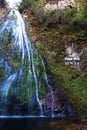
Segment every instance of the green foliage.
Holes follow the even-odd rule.
[[[79,21],[82,22],[87,19],[87,0],[82,1],[82,0],[75,1],[78,3],[76,3],[77,5],[76,7],[63,9],[49,10],[46,11],[44,8],[44,4],[45,0],[24,0],[21,4],[20,8],[23,7],[23,8],[27,8],[29,7],[32,12],[32,13],[36,18],[39,24],[42,24],[47,27],[55,27],[59,25],[68,25],[72,26],[74,22],[80,23],[79,22]]]
[[[76,41],[76,39],[83,38],[83,36],[87,36],[86,35],[84,31],[84,30],[76,34],[72,33],[71,33],[67,35],[67,33],[64,33],[64,36],[62,33],[61,36],[57,34],[57,36],[56,37],[53,37],[53,35],[55,36],[57,29],[51,30],[53,29],[45,30],[43,33],[45,37],[44,39],[47,40],[41,44],[40,42],[39,45],[39,50],[40,52],[46,60],[47,70],[50,79],[51,78],[52,78],[51,82],[53,87],[58,86],[62,87],[63,91],[66,93],[69,98],[73,103],[77,109],[77,113],[82,117],[83,117],[87,118],[87,108],[86,110],[87,104],[87,66],[87,62],[86,62],[84,67],[79,71],[76,70],[71,68],[70,66],[66,66],[63,64],[64,60],[65,55],[66,57],[64,50],[65,50],[64,47],[65,46],[63,36],[65,37],[65,34],[66,34],[68,39],[70,39],[69,43],[73,41]],[[81,50],[81,44],[84,45],[84,43],[82,43],[80,44],[81,41],[79,39],[79,43],[74,44],[79,47]],[[87,56],[86,53],[80,57],[86,59]],[[56,40],[58,36],[58,39],[56,42],[55,38]],[[61,40],[59,40],[60,37]],[[49,31],[49,30],[50,30],[50,34]],[[63,42],[62,40],[63,38]],[[52,40],[52,44],[51,42]],[[51,73],[51,77],[50,75]]]
[[[38,24],[43,24],[45,22],[46,18],[45,13],[43,9],[44,8],[42,8],[38,6],[34,7],[33,6],[32,12],[33,14],[36,18],[38,22]]]
[[[79,45],[77,48],[80,48],[80,43],[84,46],[86,43],[85,38],[86,40],[87,34],[87,21],[86,23],[87,15],[87,0],[80,3],[80,0],[79,0],[76,2],[81,4],[77,6],[80,8],[75,7],[71,9],[71,8],[66,9],[62,10],[61,9],[55,10],[49,10],[45,11],[42,4],[36,4],[39,2],[35,2],[36,6],[33,6],[33,8],[31,8],[32,14],[34,17],[36,21],[36,23],[40,23],[38,24],[42,26],[37,26],[38,30],[40,29],[40,31],[35,31],[37,30],[34,31],[38,33],[36,35],[38,38],[40,35],[39,42],[38,47],[37,47],[44,58],[46,59],[47,71],[49,76],[51,74],[49,77],[49,79],[52,75],[52,81],[51,82],[54,87],[57,86],[61,86],[64,91],[70,99],[75,105],[77,109],[78,114],[83,117],[87,118],[87,71],[86,67],[87,65],[86,60],[84,60],[85,62],[81,71],[73,70],[75,69],[70,68],[70,66],[66,67],[64,64],[64,58],[66,55],[65,48],[65,43],[69,43],[74,42]],[[86,59],[87,55],[86,54],[82,55],[81,56],[82,59]],[[83,2],[85,2],[85,7],[83,3]],[[37,46],[36,43],[34,44]],[[41,34],[41,35],[39,34],[40,32]]]
[[[84,0],[84,6],[83,13],[83,17],[87,22],[87,0]]]
[[[54,67],[56,66],[51,66],[51,73],[55,76],[53,77],[57,77],[56,80],[55,79],[57,86],[58,84],[62,86],[62,88],[64,91],[72,101],[77,108],[78,106],[78,110],[77,113],[83,117],[87,118],[87,113],[86,115],[87,111],[86,109],[87,103],[87,81],[86,76],[87,78],[87,72],[79,72],[68,67],[58,66]]]

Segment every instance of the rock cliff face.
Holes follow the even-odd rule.
[[[0,0],[0,8],[4,8],[6,5],[6,4],[5,0]]]
[[[45,8],[48,9],[52,10],[60,8],[61,9],[67,8],[71,8],[75,6],[75,4],[74,0],[47,0],[46,5],[45,3]]]
[[[66,96],[59,87],[53,92],[54,99],[53,106],[53,113],[55,117],[64,118],[68,117],[72,117],[76,116],[74,107],[73,106],[70,102]],[[51,97],[52,99],[52,94],[50,93],[48,93],[45,99],[41,101],[43,106],[44,112],[45,115],[50,116],[52,104],[51,100],[52,102]]]

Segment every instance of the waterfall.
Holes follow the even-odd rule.
[[[43,107],[41,103],[41,100],[45,98],[47,93],[51,93],[51,98],[52,102],[51,107],[51,111],[50,116],[54,116],[53,108],[54,106],[54,99],[52,87],[49,84],[45,68],[44,63],[42,58],[35,48],[32,45],[27,35],[25,23],[21,15],[17,9],[12,8],[10,12],[6,17],[6,18],[5,22],[1,23],[0,28],[0,73],[2,73],[2,76],[0,80],[0,115],[3,116],[11,115],[13,116],[17,115],[40,116],[45,116],[44,114]]]

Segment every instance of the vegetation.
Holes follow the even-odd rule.
[[[57,86],[60,86],[64,91],[67,95],[76,108],[77,110],[78,115],[81,117],[87,118],[87,51],[86,51],[82,54],[81,55],[81,60],[82,64],[80,69],[79,71],[73,68],[72,69],[70,65],[66,66],[65,67],[64,60],[64,59],[67,55],[65,46],[68,45],[66,44],[71,45],[71,43],[75,43],[76,48],[77,52],[81,52],[82,48],[84,50],[83,46],[84,47],[86,47],[87,41],[87,1],[85,0],[84,1],[78,0],[77,2],[77,6],[73,8],[62,9],[52,10],[45,10],[44,8],[44,4],[45,0],[24,0],[21,4],[20,9],[19,9],[22,13],[22,14],[27,16],[26,21],[29,26],[29,33],[31,40],[33,43],[35,47],[41,54],[45,62],[48,75],[50,83],[53,87],[53,89],[57,88]],[[15,63],[12,59],[14,58],[12,57],[9,63],[12,67],[16,68],[20,66],[20,62],[17,66]],[[40,87],[41,98],[43,98],[46,94],[46,90],[43,90],[43,93],[41,93],[43,84],[44,83],[40,82]],[[26,101],[26,96],[20,94],[24,91],[23,87],[20,92],[19,97],[21,100]],[[2,49],[6,49],[5,53],[8,53],[10,44],[6,44],[6,46]],[[27,70],[28,69],[24,70],[25,79],[26,83],[24,86],[25,87],[27,83]],[[1,65],[0,72],[4,75],[3,71],[3,67]],[[26,67],[27,68],[28,67],[26,61],[24,62]],[[43,77],[45,76],[40,73],[42,72],[37,72]],[[38,68],[42,68],[38,62]],[[0,81],[3,80],[3,76],[0,80]],[[16,92],[14,91],[12,90],[12,92]]]
[[[65,66],[64,62],[64,58],[67,56],[65,46],[66,44],[70,45],[74,42],[78,53],[79,52],[84,48],[81,46],[86,46],[87,40],[86,35],[87,37],[87,1],[84,1],[78,0],[76,4],[78,6],[71,8],[52,10],[44,10],[44,1],[38,0],[32,2],[29,0],[25,0],[30,3],[29,4],[28,8],[29,7],[27,11],[25,10],[27,16],[29,12],[29,19],[26,20],[29,25],[29,34],[34,45],[36,47],[43,57],[45,61],[47,70],[48,76],[52,85],[54,89],[58,86],[62,87],[62,88],[76,108],[77,112],[80,116],[80,117],[84,117],[87,118],[87,109],[86,111],[87,105],[87,84],[86,80],[87,74],[87,67],[86,69],[87,63],[86,57],[87,55],[87,51],[83,54],[81,54],[81,59],[82,63],[81,67],[79,71],[69,66]],[[21,7],[21,9],[24,14],[23,2]],[[35,35],[35,40],[34,38]]]

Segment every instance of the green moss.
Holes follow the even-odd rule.
[[[53,64],[49,64],[50,70],[53,75],[55,78],[55,85],[59,86],[57,85],[61,86],[64,91],[68,96],[72,102],[73,102],[77,109],[77,113],[80,115],[85,117],[86,119],[87,117],[87,113],[86,115],[87,111],[86,109],[87,103],[87,81],[86,76],[87,78],[87,72],[79,72],[73,69],[72,69],[69,67],[57,65],[55,63]],[[53,62],[53,60],[51,59],[52,61],[50,62]]]
[[[62,80],[61,83],[62,88],[66,94],[67,94],[70,99],[74,104],[77,108],[78,106],[77,110],[77,113],[82,116],[84,115],[85,118],[87,118],[87,113],[86,115],[87,111],[86,109],[87,103],[87,86],[86,73],[79,72],[72,69],[68,67],[56,66],[56,68],[53,66],[51,66],[51,71],[54,76],[57,77],[56,79],[56,84],[60,84],[59,83],[57,83],[61,81],[57,79],[59,78],[58,77],[61,77]]]
[[[46,96],[46,87],[44,81],[45,83],[45,71],[43,67],[42,60],[38,53],[34,50],[34,52],[32,49],[31,56],[31,60],[29,61],[30,60],[26,57],[23,62],[22,65],[22,76],[18,76],[18,78],[12,83],[10,88],[9,93],[8,95],[11,96],[9,95],[14,95],[18,99],[24,103],[28,103],[32,105],[33,101],[34,103],[34,98],[36,95],[36,90],[37,92],[36,87],[38,90],[39,98],[42,99]]]
[[[86,80],[87,74],[86,67],[87,65],[85,64],[84,68],[79,71],[76,70],[71,68],[70,66],[65,66],[64,63],[64,57],[66,56],[65,47],[64,47],[66,43],[72,42],[76,42],[75,43],[77,47],[77,51],[80,52],[81,52],[82,46],[84,43],[84,41],[80,41],[80,39],[78,38],[82,38],[86,37],[86,32],[84,31],[80,31],[80,34],[78,34],[72,31],[67,33],[66,31],[63,31],[63,33],[58,32],[57,29],[47,29],[45,30],[40,27],[37,28],[42,29],[39,31],[42,31],[40,36],[39,36],[40,38],[37,45],[37,43],[34,43],[35,46],[39,51],[43,57],[44,57],[47,68],[48,77],[49,77],[50,73],[54,80],[55,81],[51,81],[54,83],[52,83],[54,87],[56,86],[60,86],[66,94],[70,100],[74,105],[77,111],[78,115],[79,115],[84,118],[84,117],[87,118],[87,112],[86,108],[87,104],[87,84]],[[82,57],[82,59],[86,59],[86,53],[80,57]],[[81,37],[80,36],[81,33]],[[42,40],[43,38],[43,42]],[[69,29],[70,31],[70,28]]]

